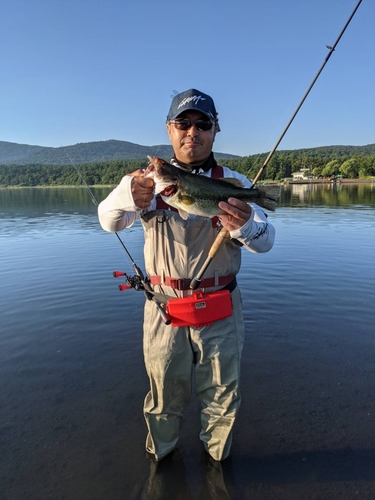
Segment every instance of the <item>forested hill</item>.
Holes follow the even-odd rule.
[[[146,160],[148,155],[152,156],[157,155],[161,157],[169,159],[172,155],[172,147],[169,145],[164,145],[144,146],[125,141],[113,140],[101,141],[85,143],[79,143],[75,145],[55,148],[50,147],[34,146],[0,141],[0,164],[7,165],[28,165],[32,164],[45,165],[66,165],[71,163],[69,156],[73,162],[81,164],[114,160],[142,159]],[[217,158],[236,158],[235,155],[220,153],[215,153]]]
[[[147,166],[147,155],[155,155],[165,158],[173,156],[171,146],[142,146],[122,141],[104,141],[80,144],[58,148],[47,148],[0,142],[0,186],[32,186],[77,185],[83,183],[74,166],[78,167],[88,185],[113,185],[118,183],[124,175]],[[279,180],[291,178],[293,173],[302,170],[310,176],[317,177],[329,177],[339,175],[350,178],[375,178],[375,144],[363,146],[333,146],[305,149],[276,151],[263,173],[262,179]],[[249,179],[253,179],[264,163],[267,153],[242,157],[214,152],[218,162],[246,175]]]
[[[286,150],[276,151],[263,173],[263,178],[268,179],[278,180],[290,178],[294,172],[302,170],[306,171],[314,177],[327,177],[337,175],[342,175],[349,178],[363,178],[375,176],[375,144],[361,146],[347,146],[343,145],[335,146],[327,146],[294,150]],[[225,163],[230,167],[247,175],[251,180],[257,173],[267,157],[268,153],[258,155],[254,155],[237,159],[230,159]]]

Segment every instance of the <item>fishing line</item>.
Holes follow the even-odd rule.
[[[326,46],[329,51],[317,73],[308,88],[304,95],[272,149],[269,153],[258,173],[252,182],[252,187],[254,187],[277,148],[288,130],[293,121],[306,99],[311,90],[330,58],[340,40],[362,1],[363,0],[359,0],[349,18],[342,29],[333,46]],[[202,267],[196,277],[191,281],[190,288],[194,290],[198,287],[205,272],[211,262],[227,238],[229,238],[230,234],[228,230],[223,227],[218,234],[208,254],[208,256]]]
[[[148,278],[144,276],[143,272],[137,265],[117,232],[114,233],[125,251],[132,264],[135,276],[130,276],[125,273],[114,271],[113,276],[116,278],[121,276],[125,277],[127,285],[118,286],[120,290],[124,290],[128,288],[133,288],[137,291],[143,291],[146,299],[154,302],[165,324],[169,324],[172,322],[159,302],[165,298],[159,294],[155,294],[152,289]],[[71,164],[79,176],[89,194],[92,201],[97,208],[99,204],[91,189],[86,182],[77,165],[73,161],[63,145],[62,146]]]
[[[81,181],[84,185],[89,194],[92,201],[95,206],[98,208],[99,204],[97,200],[92,191],[86,182],[78,167],[74,161],[72,159],[64,146],[62,146],[62,147],[70,162],[73,167],[77,173]],[[117,232],[114,232],[115,235],[125,251],[129,258],[133,266],[134,270],[139,269],[132,257],[121,238]]]
[[[273,155],[288,130],[293,121],[306,99],[311,90],[316,82],[339,42],[340,40],[362,1],[363,0],[359,0],[357,4],[339,35],[336,40],[332,46],[327,45],[327,48],[329,51],[317,73],[314,78],[287,124],[280,136],[273,147],[255,178],[253,182],[253,186],[257,182],[261,175],[264,169]]]
[[[311,90],[330,58],[340,40],[362,1],[358,0],[357,4],[332,47],[327,45],[329,51],[317,73],[304,95],[289,121],[276,142],[253,181],[252,186],[256,184],[266,166],[284,137],[290,126],[306,99]],[[138,279],[139,287],[132,281],[128,284],[136,289],[142,289],[147,299],[154,301],[166,324],[171,324],[164,310],[156,299],[151,288],[149,281],[144,276],[142,272],[135,263],[116,231],[115,233],[132,263]],[[203,266],[195,278],[192,279],[190,286],[191,289],[196,289],[201,281],[202,277],[208,266],[224,242],[229,236],[229,231],[223,228],[218,234],[209,252],[209,254]],[[77,166],[72,160],[64,147],[64,149],[69,160],[87,189],[94,204],[98,207],[98,202],[80,172]]]
[[[159,144],[157,147],[157,148],[153,156],[153,157],[157,156],[158,152],[160,149],[162,145],[163,144]],[[178,92],[175,90],[173,90],[174,95],[173,93],[170,97],[173,99],[176,95],[178,95]],[[146,197],[146,193],[144,193],[143,200],[144,203]]]
[[[332,42],[334,42],[338,36],[338,35],[340,32],[341,27],[345,20],[346,19],[347,19],[354,7],[354,0],[351,4],[351,7],[348,7],[347,11],[346,12],[342,17],[340,21],[340,22],[337,23],[337,27],[334,33],[331,38],[329,45],[326,47],[332,46]]]

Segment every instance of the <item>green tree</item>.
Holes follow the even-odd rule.
[[[359,163],[357,158],[352,158],[343,162],[339,169],[340,172],[344,175],[349,178],[357,178],[358,176],[358,163]]]
[[[322,170],[321,175],[324,177],[335,175],[338,173],[340,166],[341,162],[339,160],[335,159],[330,161],[329,161]]]
[[[313,168],[311,172],[314,177],[320,177],[322,174],[322,167],[316,167],[314,168]]]

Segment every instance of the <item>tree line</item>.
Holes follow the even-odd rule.
[[[316,177],[330,177],[338,175],[354,179],[359,178],[370,178],[375,176],[375,144],[367,147],[350,147],[340,146],[316,148],[305,150],[279,151],[275,153],[262,175],[263,179],[279,181],[291,177],[293,173],[302,169],[308,169],[309,175]],[[28,165],[0,165],[0,186],[62,186],[66,185],[75,186],[84,184],[75,168],[71,165],[50,165],[30,164]],[[128,159],[104,161],[77,164],[77,167],[87,185],[113,185],[118,184],[124,175],[147,166],[149,160],[145,159]],[[268,155],[262,154],[230,159],[220,159],[219,164],[225,165],[246,175],[249,179],[254,178]]]
[[[16,186],[20,187],[39,186],[73,186],[82,185],[83,181],[89,185],[111,185],[118,184],[123,176],[140,168],[146,168],[148,161],[147,160],[115,160],[103,162],[97,162],[81,164],[77,164],[77,167],[82,176],[82,179],[76,169],[71,165],[41,165],[37,164],[0,166],[0,186]]]
[[[333,148],[316,148],[312,150],[281,151],[275,153],[262,174],[262,178],[271,180],[282,181],[280,180],[291,178],[293,173],[304,169],[310,175],[316,178],[323,177],[330,177],[340,175],[353,179],[366,178],[375,176],[375,149],[365,154],[354,154],[354,150],[350,149],[337,147]],[[225,164],[231,168],[245,174],[249,179],[254,178],[267,158],[267,154],[263,154],[256,156],[252,156],[228,160]]]

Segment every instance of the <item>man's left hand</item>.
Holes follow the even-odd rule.
[[[219,208],[226,212],[229,215],[220,215],[221,225],[229,231],[232,231],[240,228],[249,220],[251,213],[251,207],[247,203],[235,198],[230,198],[225,202],[221,202],[218,204]]]

